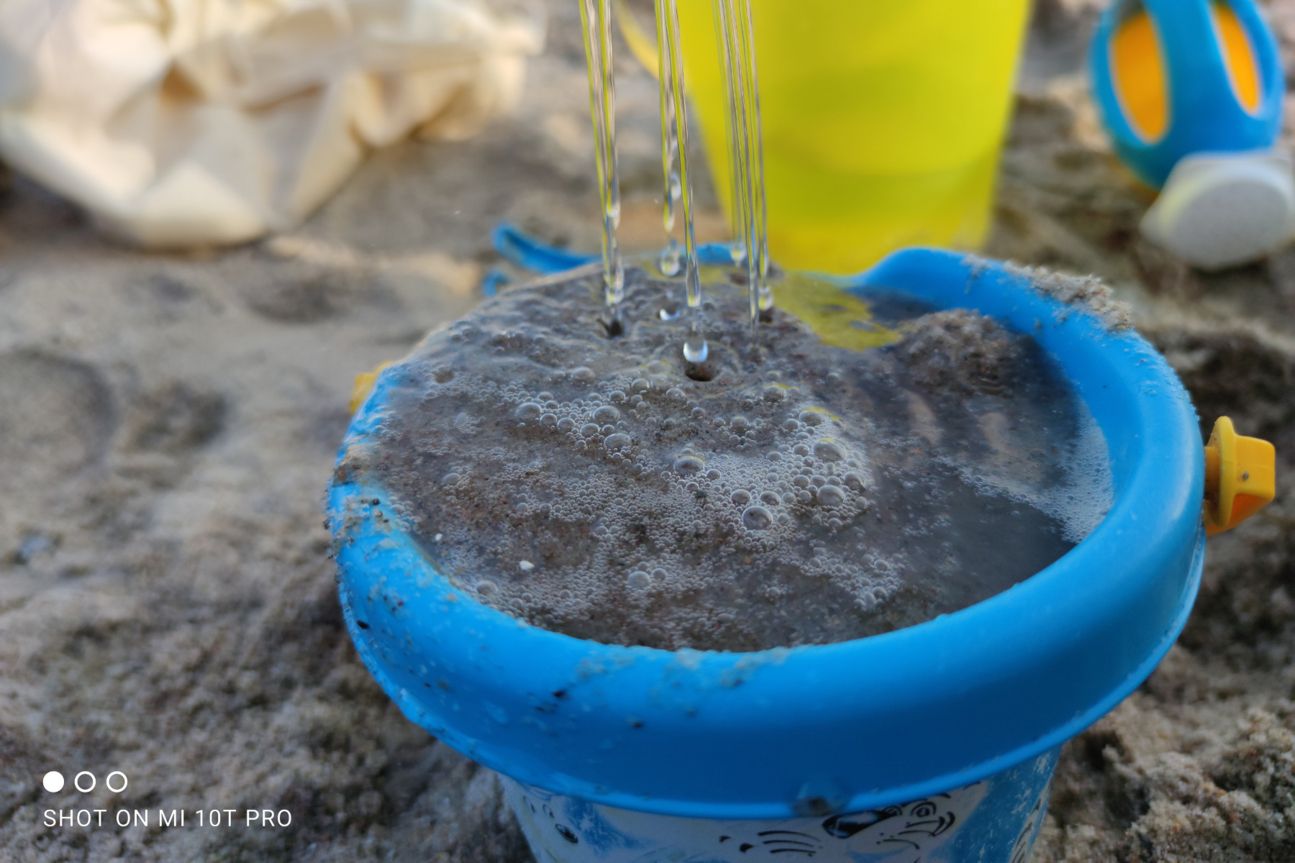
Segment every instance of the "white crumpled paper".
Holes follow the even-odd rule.
[[[389,144],[415,132],[444,137],[463,136],[518,99],[525,57],[538,50],[541,36],[538,24],[499,16],[480,0],[3,0],[0,4],[0,160],[86,208],[107,228],[139,244],[156,247],[240,242],[296,224],[332,194],[372,148]]]

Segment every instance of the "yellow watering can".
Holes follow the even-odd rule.
[[[997,162],[1011,106],[1012,86],[1029,5],[1027,0],[751,0],[762,116],[770,250],[774,260],[785,267],[846,274],[865,270],[890,251],[909,245],[976,247],[989,227]],[[707,0],[681,0],[679,11],[688,92],[699,113],[702,136],[721,202],[731,217],[732,203],[726,105],[713,4]],[[631,49],[650,70],[658,65],[653,41],[623,7],[619,18]]]

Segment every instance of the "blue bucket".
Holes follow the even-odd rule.
[[[841,281],[852,293],[899,292],[940,308],[973,308],[1035,338],[1084,398],[1107,440],[1115,495],[1109,514],[1086,539],[1046,569],[990,599],[919,625],[855,641],[749,653],[678,651],[601,644],[532,627],[474,600],[433,567],[407,533],[375,477],[340,470],[328,497],[345,619],[362,661],[409,718],[469,757],[505,775],[509,798],[541,862],[788,860],[812,850],[814,860],[919,859],[939,847],[942,861],[1025,859],[1042,818],[1058,747],[1113,708],[1148,676],[1182,630],[1197,590],[1203,561],[1203,459],[1196,414],[1176,375],[1145,340],[1039,291],[1028,273],[1001,264],[939,251],[911,250],[893,255],[862,277]],[[371,442],[403,367],[388,368],[352,423],[340,455]]]

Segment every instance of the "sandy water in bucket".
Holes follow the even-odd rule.
[[[748,650],[850,639],[912,625],[994,595],[1052,562],[1090,531],[1110,504],[1109,473],[1100,431],[1032,341],[969,311],[929,313],[904,299],[865,305],[845,299],[833,312],[834,339],[877,344],[867,351],[831,346],[788,311],[775,310],[757,354],[747,321],[745,288],[708,283],[707,319],[713,355],[705,368],[687,367],[677,348],[687,324],[674,314],[668,286],[627,270],[623,336],[607,338],[600,324],[598,275],[511,290],[424,340],[405,364],[375,447],[355,451],[339,470],[370,470],[434,564],[480,600],[538,626],[604,642],[675,648]]]

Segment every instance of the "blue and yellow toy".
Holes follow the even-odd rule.
[[[1147,235],[1193,265],[1214,270],[1264,257],[1286,243],[1295,231],[1295,189],[1289,156],[1275,149],[1282,120],[1284,77],[1276,42],[1254,0],[1119,0],[1104,13],[1092,47],[1094,93],[1118,155],[1142,180],[1163,190],[1141,225]]]

